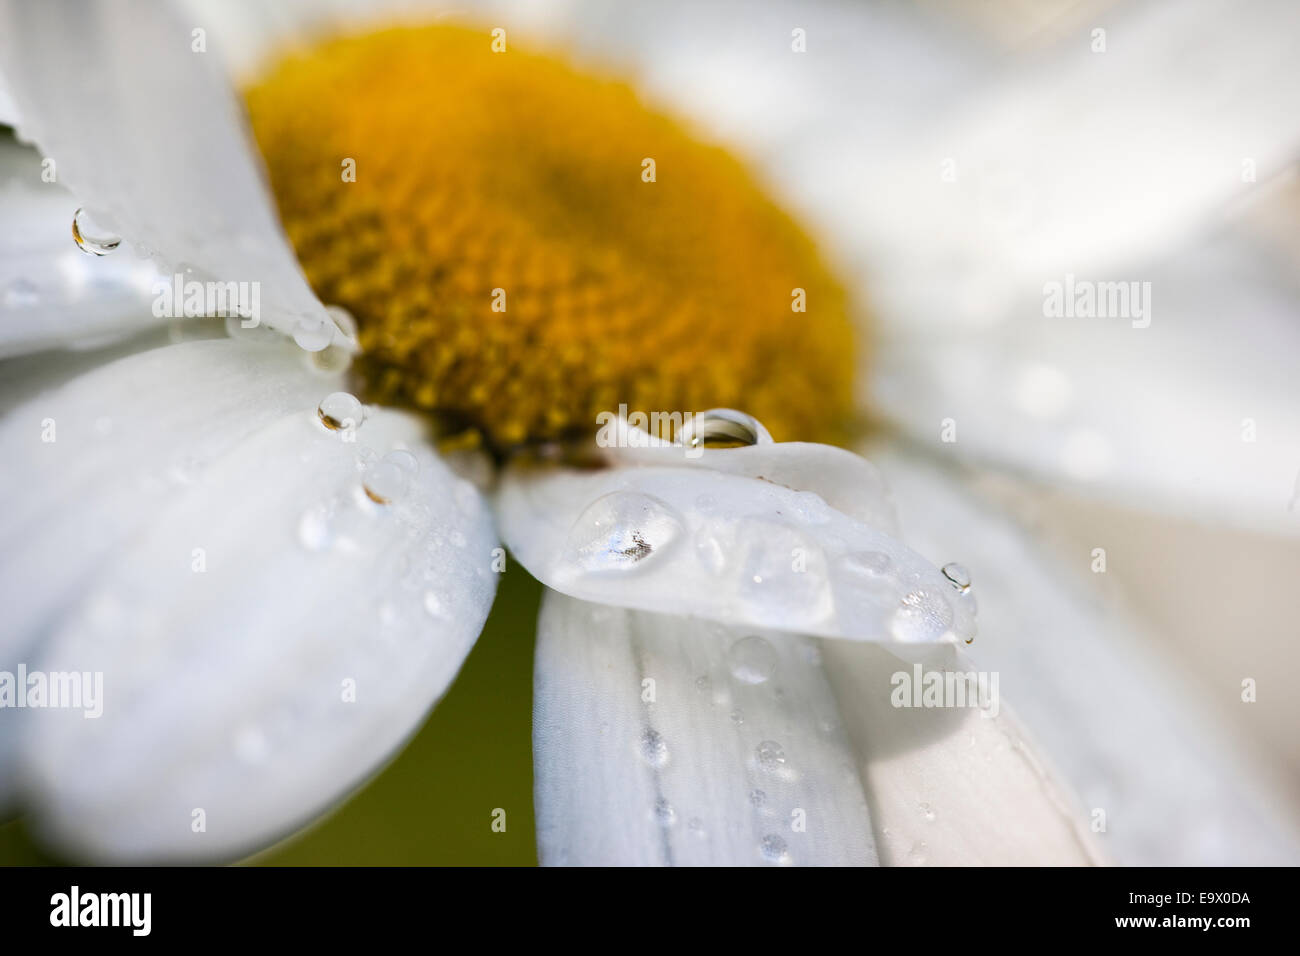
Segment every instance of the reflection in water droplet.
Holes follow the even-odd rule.
[[[939,640],[953,624],[953,611],[951,605],[942,596],[923,590],[916,590],[907,594],[900,603],[891,622],[891,629],[894,639],[904,642],[926,642]]]
[[[39,289],[32,281],[19,277],[6,284],[0,301],[6,309],[23,309],[35,307],[40,301]]]
[[[639,742],[639,752],[642,758],[652,767],[661,767],[665,765],[669,756],[667,744],[659,733],[652,729],[647,729],[642,735]]]
[[[569,534],[566,549],[567,558],[572,563],[587,572],[625,571],[644,566],[650,560],[663,553],[679,539],[683,529],[682,522],[670,506],[651,496],[635,492],[614,492],[597,499],[579,516]]]
[[[776,669],[778,657],[775,648],[762,636],[752,635],[737,640],[728,650],[727,658],[731,672],[736,679],[747,684],[760,684],[766,682],[772,675]]]
[[[789,863],[789,855],[786,841],[780,836],[773,834],[768,834],[761,839],[759,848],[762,858],[772,863]]]
[[[363,474],[362,485],[366,495],[377,504],[385,505],[399,501],[405,496],[409,488],[410,477],[401,467],[385,458],[371,465]]]
[[[766,771],[775,772],[785,765],[786,757],[782,747],[777,743],[771,740],[762,742],[757,746],[756,754],[759,767]]]
[[[335,392],[325,397],[319,404],[317,410],[319,419],[327,428],[337,431],[357,428],[361,424],[364,413],[364,407],[356,397],[346,392]]]
[[[394,464],[410,477],[414,478],[419,472],[419,461],[413,453],[405,449],[396,449],[389,452],[384,456],[384,460]]]
[[[944,576],[958,592],[965,594],[970,590],[971,580],[969,572],[963,565],[954,562],[944,565],[941,571]]]
[[[83,208],[79,208],[74,215],[72,226],[72,235],[77,245],[82,251],[95,256],[105,256],[120,247],[121,239],[106,232],[96,224]]]
[[[676,822],[677,816],[676,811],[667,800],[661,798],[656,803],[654,807],[654,817],[661,826],[666,827],[670,827]]]

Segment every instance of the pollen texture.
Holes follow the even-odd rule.
[[[490,34],[440,25],[337,40],[285,60],[246,93],[249,112],[288,235],[315,291],[325,303],[343,305],[355,316],[364,353],[358,364],[369,400],[426,411],[454,426],[474,428],[496,450],[593,434],[600,411],[697,411],[725,405],[756,415],[779,440],[836,440],[851,417],[854,342],[846,298],[809,239],[735,158],[643,104],[629,86],[516,47],[495,53]]]

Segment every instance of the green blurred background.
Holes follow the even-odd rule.
[[[259,865],[529,865],[536,863],[532,790],[531,727],[533,645],[542,587],[513,562],[501,578],[498,595],[484,631],[452,687],[408,746],[380,775],[323,821],[246,862]],[[21,818],[0,825],[0,865],[63,863],[31,840]],[[492,812],[496,807],[506,810],[506,832],[492,832]]]

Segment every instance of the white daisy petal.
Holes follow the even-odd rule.
[[[510,466],[499,484],[496,507],[505,540],[523,565],[549,587],[584,600],[652,611],[663,610],[670,594],[673,610],[741,627],[766,627],[831,637],[925,642],[968,637],[974,633],[974,610],[933,565],[895,539],[889,504],[869,465],[842,451],[798,443],[735,449],[707,449],[701,459],[688,459],[683,448],[642,449],[633,457],[647,463],[587,471],[526,465]],[[862,478],[855,497],[849,477]]]
[[[860,865],[876,863],[869,815],[851,750],[839,724],[815,642],[798,636],[733,630],[691,619],[611,608],[548,592],[542,608],[536,656],[534,714],[535,783],[539,852],[543,864],[600,865]]]
[[[1001,688],[986,678],[987,706],[969,706],[979,697],[939,698],[944,707],[903,706],[921,701],[927,675],[946,672],[975,676],[975,683],[963,685],[978,692],[979,673],[951,647],[889,648],[838,641],[822,642],[829,677],[861,765],[883,865],[1087,865],[1101,861],[1099,848],[1088,835],[1088,818],[1046,770],[1001,697]]]
[[[1011,700],[1048,759],[1081,797],[1091,816],[1101,810],[1106,829],[1101,838],[1108,855],[1121,863],[1139,865],[1294,864],[1300,857],[1300,839],[1273,808],[1279,803],[1266,778],[1246,757],[1244,744],[1208,717],[1175,662],[1163,660],[1133,620],[1092,592],[1085,582],[990,503],[963,489],[956,475],[900,454],[873,448],[873,455],[895,488],[909,539],[925,550],[958,559],[968,568],[980,614],[980,639],[969,651],[977,667],[1000,674],[1000,691]]]
[[[40,829],[79,856],[119,860],[233,858],[290,831],[365,779],[408,735],[451,680],[482,625],[494,592],[491,519],[473,487],[454,477],[423,444],[417,419],[373,408],[356,431],[328,429],[318,416],[317,403],[338,386],[302,375],[298,350],[213,340],[133,355],[11,411],[3,426],[5,448],[31,447],[4,473],[4,493],[31,505],[20,515],[5,512],[3,596],[18,620],[6,635],[5,664],[25,663],[30,670],[103,673],[102,716],[87,720],[80,710],[30,709],[20,713],[24,776]],[[42,420],[54,418],[57,441],[41,444]]]
[[[217,58],[200,50],[194,27],[171,6],[134,0],[117,0],[86,7],[73,3],[9,4],[0,9],[0,66],[24,120],[19,132],[58,163],[59,176],[100,227],[155,257],[163,272],[197,280],[258,283],[262,323],[320,344],[352,344],[315,299],[281,231],[236,99]]]
[[[57,182],[43,181],[42,174],[57,176],[57,165],[5,137],[0,137],[0,221],[6,224],[0,236],[0,358],[55,347],[82,347],[101,344],[106,336],[114,337],[159,324],[165,319],[154,316],[150,303],[158,272],[150,262],[129,254],[92,259],[74,246],[69,219],[78,202]]]

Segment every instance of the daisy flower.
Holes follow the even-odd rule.
[[[1293,59],[1300,19],[1285,3],[1263,3],[1251,19],[1212,1],[960,19],[944,3],[887,10],[826,5],[484,5],[450,13],[429,5],[116,3],[0,6],[0,116],[18,135],[4,146],[3,393],[0,547],[0,801],[25,813],[42,838],[74,859],[157,862],[238,860],[300,830],[372,778],[420,726],[475,644],[503,573],[527,573],[545,585],[535,653],[533,742],[538,853],[543,864],[732,865],[1263,863],[1300,859],[1283,791],[1268,776],[1280,737],[1247,754],[1227,708],[1250,704],[1269,657],[1246,639],[1241,659],[1171,653],[1103,578],[1114,533],[1079,557],[1056,549],[1052,495],[1170,522],[1190,518],[1222,529],[1221,543],[1268,539],[1294,558],[1296,294],[1286,269],[1251,257],[1267,244],[1298,139]]]

